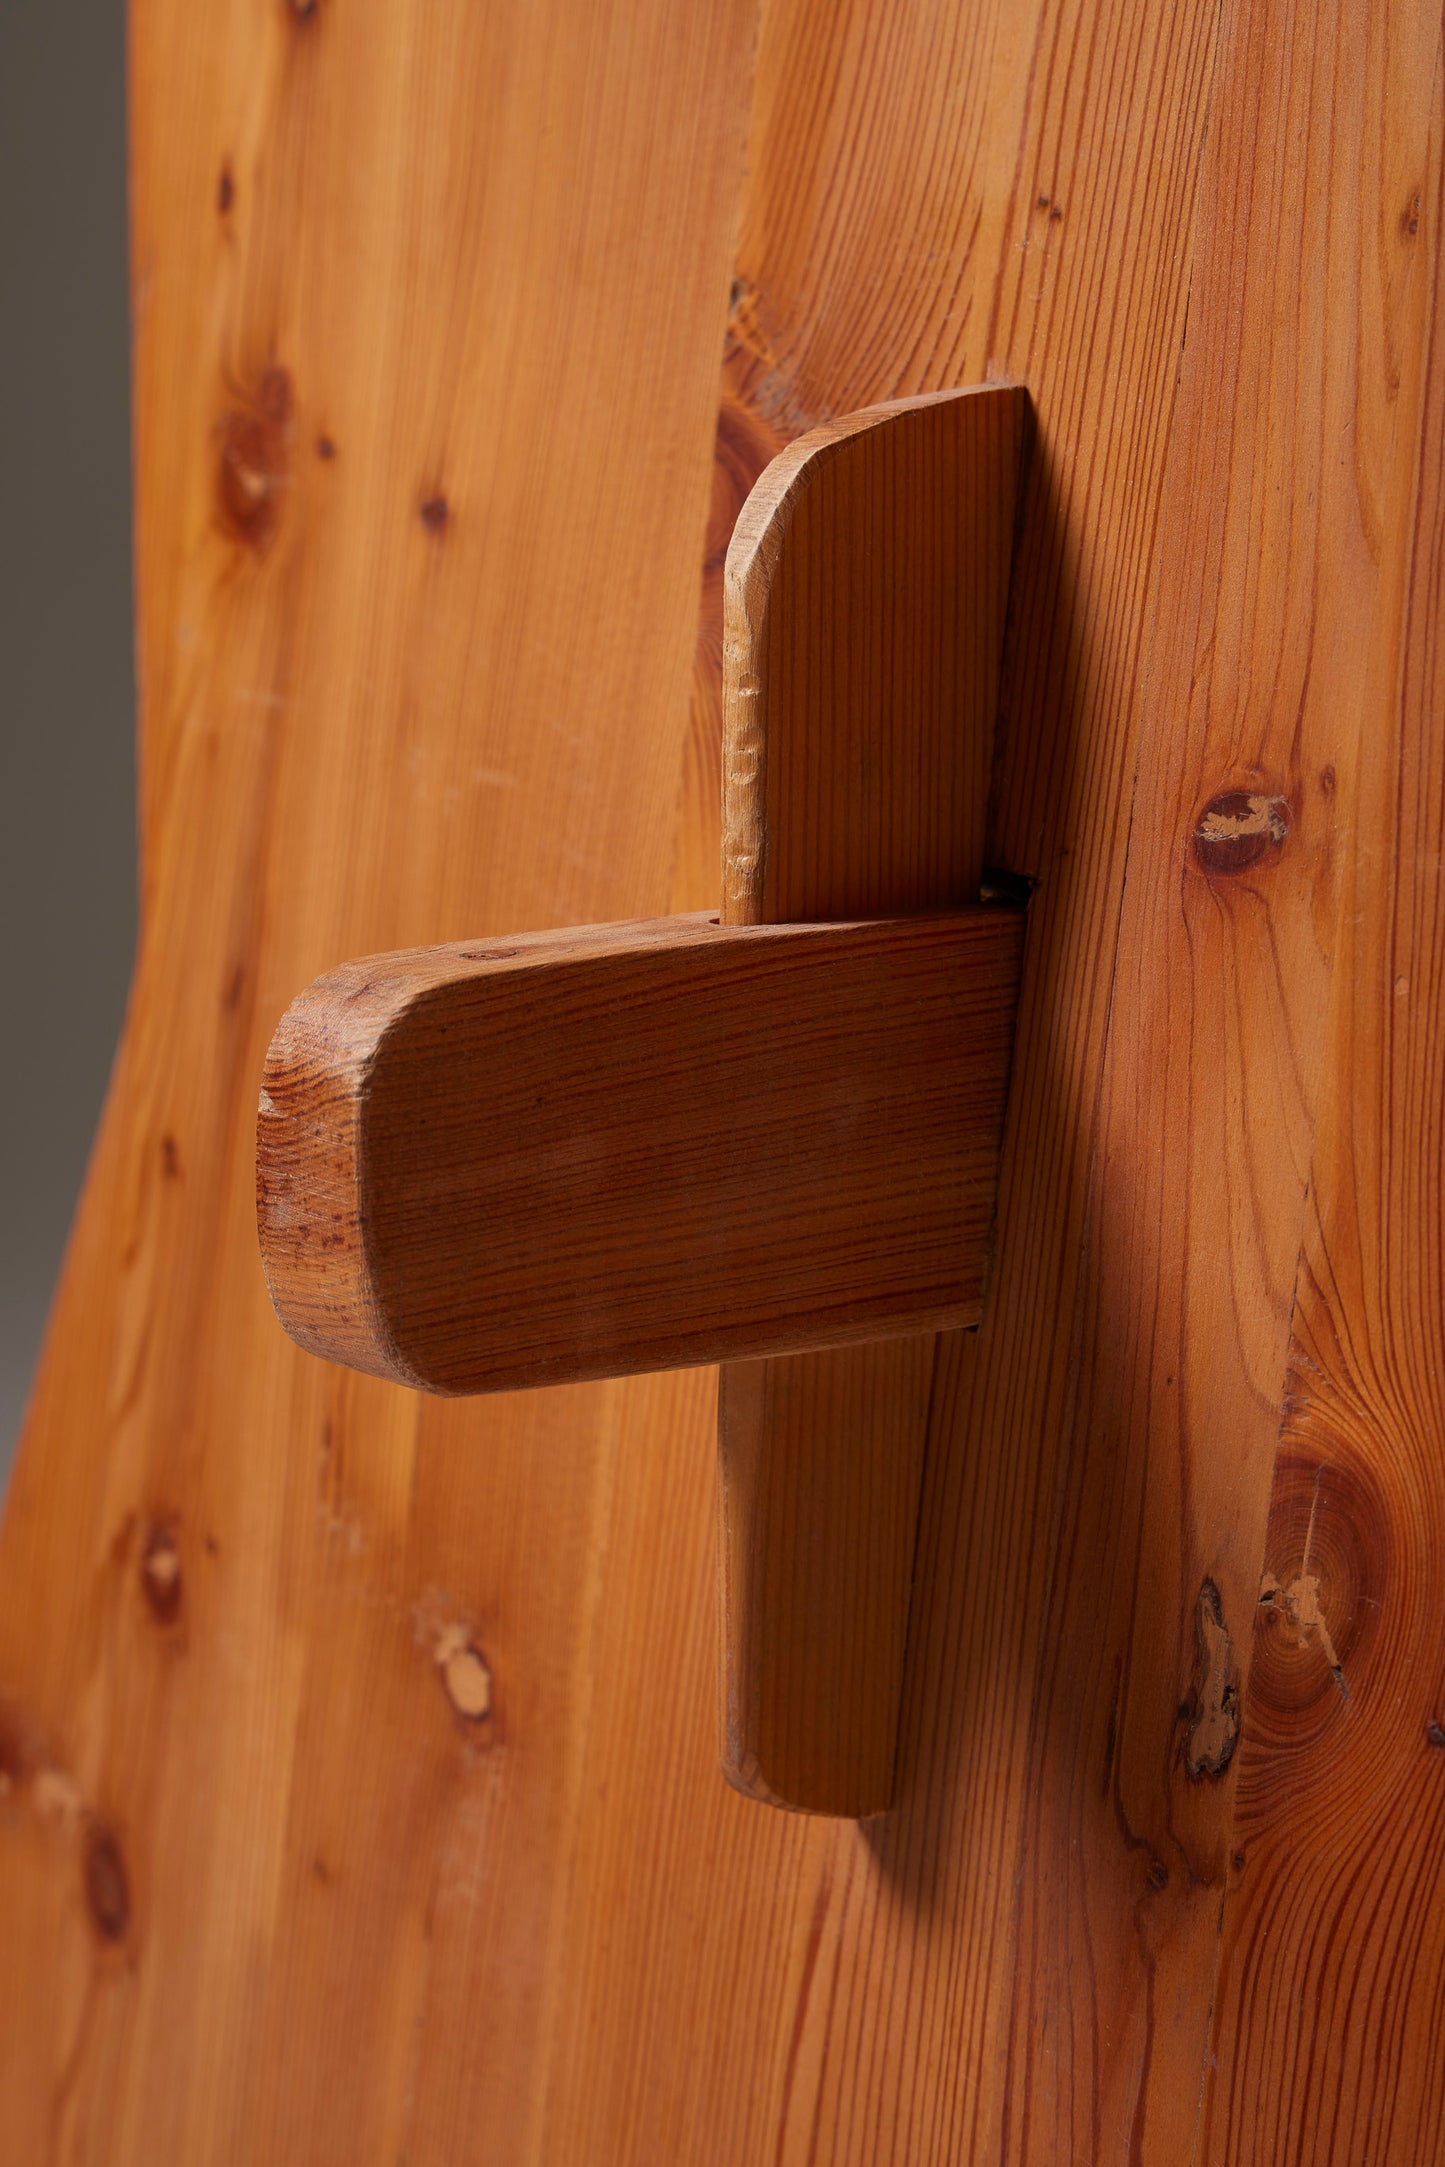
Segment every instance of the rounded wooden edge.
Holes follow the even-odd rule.
[[[363,1113],[369,1075],[386,1034],[409,1004],[394,985],[384,989],[369,982],[363,962],[319,978],[290,1004],[277,1025],[267,1050],[258,1102],[255,1157],[257,1230],[263,1273],[276,1315],[291,1339],[312,1355],[413,1387],[428,1385],[402,1354],[387,1326],[373,1281],[367,1249]]]

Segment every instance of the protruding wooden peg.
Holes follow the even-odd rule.
[[[268,1279],[281,1321],[311,1351],[436,1392],[477,1392],[720,1360],[725,1772],[754,1796],[813,1811],[858,1815],[889,1802],[934,1333],[979,1319],[1023,943],[1019,913],[978,906],[982,837],[1023,412],[1022,393],[991,390],[882,407],[800,441],[767,471],[744,510],[728,565],[724,912],[373,957],[321,978],[287,1010],[269,1051],[258,1126],[258,1219]]]

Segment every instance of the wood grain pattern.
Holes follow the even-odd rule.
[[[258,1125],[257,1220],[272,1298],[291,1336],[313,1353],[435,1392],[471,1393],[634,1373],[966,1323],[978,1317],[1004,1115],[1022,938],[1017,911],[976,911],[810,927],[729,929],[704,916],[668,918],[362,959],[318,980],[282,1018],[267,1058]]]
[[[1445,527],[1445,296],[1441,296],[1442,88],[1432,26],[1419,22],[1416,45],[1375,52],[1354,88],[1356,127],[1374,152],[1373,112],[1382,93],[1392,118],[1379,190],[1402,214],[1384,237],[1381,292],[1396,311],[1363,327],[1394,360],[1390,423],[1356,504],[1379,587],[1369,655],[1358,658],[1360,743],[1353,788],[1335,791],[1339,911],[1304,1231],[1293,1291],[1288,1365],[1241,1713],[1235,1821],[1200,2158],[1212,2162],[1424,2162],[1438,2156],[1445,2123],[1445,1866],[1440,1805],[1445,1759],[1445,1627],[1438,1596],[1445,1532],[1440,1443],[1445,1434],[1445,1197],[1442,1193],[1442,1111],[1445,1107],[1445,688],[1440,599]],[[1367,262],[1381,243],[1362,217],[1358,247]],[[1357,69],[1363,60],[1358,24],[1344,24]]]
[[[656,1385],[442,1403],[314,1362],[279,1332],[255,1253],[254,1108],[266,1042],[295,990],[352,954],[665,910],[755,25],[754,5],[335,6],[133,3],[130,23],[143,929],[128,1026],[0,1531],[0,1917],[4,2148],[18,2160],[343,2162],[536,2156],[581,1731],[596,1695],[590,1653],[613,1468],[674,1406]],[[470,1646],[490,1672],[490,1713],[467,1718],[449,1683]],[[179,1565],[162,1610],[148,1596],[153,1541]],[[710,1495],[712,1415],[694,1426],[703,1497]],[[711,1637],[706,1565],[685,1598]],[[709,1659],[696,1723],[710,1754]]]
[[[1269,777],[1217,766],[1197,795],[1133,787],[1142,750],[1187,763],[1270,710],[1281,621],[1253,618],[1262,566],[1297,566],[1297,597],[1331,553],[1311,486],[1296,465],[1360,446],[1330,476],[1371,496],[1393,393],[1400,324],[1367,312],[1408,289],[1412,144],[1407,124],[1330,141],[1332,68],[1385,112],[1382,40],[1432,101],[1434,25],[1421,9],[1366,38],[1359,14],[1325,23],[1309,95],[1310,15],[1059,6],[1021,23],[997,11],[926,10],[907,32],[863,6],[843,11],[828,42],[800,4],[769,9],[761,48],[733,338],[748,352],[756,427],[805,425],[829,405],[996,370],[1028,381],[1040,427],[1014,580],[992,856],[1037,876],[991,1311],[977,1342],[950,1346],[935,1388],[895,1815],[866,1833],[813,1826],[770,1865],[769,1887],[809,1923],[786,1944],[791,1970],[755,2026],[731,2018],[712,1982],[673,1966],[646,2005],[647,2056],[665,2062],[711,2025],[725,2071],[652,2112],[622,2017],[567,2060],[553,2128],[708,2144],[720,2123],[734,2152],[795,2160],[1190,2158],[1208,2069],[1209,1920],[1223,1894],[1190,1881],[1207,1819],[1216,1871],[1226,1858],[1229,1776],[1181,1778],[1174,1755],[1202,1717],[1201,1744],[1246,1696],[1234,1600],[1224,1667],[1189,1545],[1263,1543],[1258,1434],[1198,1417],[1154,1477],[1138,1438],[1171,1370],[1124,1398],[1157,1314],[1182,1322],[1173,1233],[1151,1252],[1148,1211],[1172,1202],[1149,1168],[1153,1134],[1127,1115],[1139,1044],[1120,1031],[1112,1156],[1101,1154],[1099,1096],[1131,839],[1137,904],[1166,914],[1184,876],[1197,924],[1195,834],[1218,796],[1262,796],[1237,888],[1337,870],[1342,845],[1326,831],[1272,848]],[[1280,367],[1270,314],[1305,289],[1319,314],[1381,362],[1321,428],[1314,384],[1283,390],[1268,424],[1252,409],[1229,483],[1220,452],[1246,336],[1252,366]],[[1219,644],[1246,638],[1253,661],[1211,681],[1214,736],[1204,746],[1202,709],[1144,689],[1151,632],[1174,664],[1180,593],[1219,596],[1219,562],[1176,566],[1169,609],[1158,609],[1164,555],[1218,542],[1228,500],[1232,531]],[[1268,999],[1244,1007],[1236,976],[1190,1037],[1205,1085],[1251,1031],[1255,1086],[1293,1053]],[[1200,1131],[1187,1262],[1217,1288],[1235,1264],[1199,1199],[1236,1162]],[[1299,1162],[1276,1138],[1224,1190],[1245,1213],[1260,1186],[1275,1254]],[[1322,703],[1338,654],[1372,671],[1336,615],[1351,575],[1333,573],[1320,617],[1290,622],[1290,651],[1329,649],[1312,682]],[[585,1851],[592,1882],[613,1892],[608,1967],[643,1961],[641,1937],[617,1941],[628,1877],[621,1848],[598,1829]],[[1134,1017],[1164,997],[1185,943],[1154,949],[1135,930],[1127,966]],[[1182,362],[1202,409],[1161,522]],[[1185,306],[1200,233],[1216,254],[1208,334]],[[586,1934],[569,2020],[597,2004],[598,1942]],[[1122,1455],[1099,1398],[1084,1425],[1075,1409],[1103,1380],[1134,1434]],[[1311,2034],[1281,1982],[1274,2004],[1281,2035],[1306,2058]],[[1341,258],[1318,223],[1332,197],[1360,214]],[[1272,66],[1307,70],[1284,117],[1263,98]],[[1181,1807],[1194,1812],[1188,1863],[1152,1842]],[[757,1923],[739,1961],[770,1978],[780,1945]],[[1260,276],[1248,335],[1236,315],[1252,232]],[[763,1878],[741,1841],[713,1873]],[[746,2051],[754,2057],[746,2112],[726,2086]],[[906,110],[910,161],[888,154]],[[1270,957],[1262,924],[1240,952]],[[1216,142],[1200,188],[1209,115]]]
[[[981,881],[1001,658],[1027,397],[1019,387],[983,387],[884,404],[807,433],[769,465],[740,513],[725,567],[723,667],[723,917],[738,926],[944,908],[976,901]]]
[[[764,19],[726,398],[744,386],[755,438],[892,391],[1011,373],[1029,382],[1039,427],[1015,571],[1002,703],[1006,726],[990,854],[1036,877],[1011,1135],[1006,1147],[997,1274],[979,1341],[943,1343],[926,1473],[895,1814],[862,1831],[812,1823],[759,1858],[763,1838],[708,1827],[709,1877],[761,1891],[686,1963],[633,1922],[628,1846],[599,1821],[582,1837],[581,1859],[608,1935],[579,1923],[561,2025],[594,2029],[561,2058],[549,2129],[561,2148],[611,2144],[625,2153],[886,2161],[998,2158],[1015,2151],[1030,2078],[1009,2050],[1013,2011],[1034,1952],[1016,1960],[1014,1913],[1021,1876],[1042,1870],[1023,1844],[1030,1709],[1049,1688],[1039,1669],[1085,1251],[1083,1207],[1141,718],[1141,660],[1188,285],[1198,158],[1218,21],[1210,12],[1052,7],[1021,21],[994,10],[924,9],[905,26],[861,6],[841,11],[824,41],[808,8],[772,6]],[[650,1960],[656,1989],[597,2028],[604,1980]],[[701,2035],[716,2049],[683,2094],[654,2098],[647,2072],[670,2065]],[[1096,1783],[1107,1740],[1102,1725],[1074,1763],[1032,1779],[1079,1790]],[[606,1752],[593,1780],[645,1810],[625,1755]],[[661,1527],[639,1501],[626,1523],[623,1554],[634,1559]],[[770,1988],[755,2017],[727,1995],[739,1973]],[[796,1921],[785,1942],[764,1923],[771,1902]],[[627,1665],[621,1627],[600,1659]],[[1062,2023],[1079,1975],[1052,2002]],[[1031,2135],[1043,2152],[1057,2133],[1047,2121]]]
[[[768,465],[741,511],[724,566],[722,663],[724,923],[756,925],[866,911],[944,908],[979,895],[1027,394],[998,385],[892,402],[807,432]],[[858,1818],[885,1810],[893,1795],[915,1535],[935,1353],[931,1341],[791,1357],[771,1369],[722,1367],[719,1382],[720,1607],[723,1655],[722,1768],[738,1789],[765,1802]]]
[[[1439,24],[1407,9],[1377,39],[1354,8],[1283,14],[1243,8],[1222,43],[1204,162],[1179,410],[1163,511],[1159,584],[1086,1230],[1090,1260],[1041,1672],[1051,1683],[1032,1724],[1027,1851],[1043,1868],[1021,1896],[1018,1934],[1031,1956],[1015,2008],[1014,2052],[1032,2080],[1018,2099],[1016,2142],[1027,2157],[1083,2144],[1167,2152],[1194,2136],[1233,1843],[1233,1764],[1261,1572],[1270,1475],[1286,1399],[1288,1336],[1316,1125],[1327,1090],[1325,1026],[1345,904],[1342,811],[1356,804],[1394,657],[1408,517],[1397,491],[1418,457],[1422,298],[1409,274],[1414,237],[1386,213],[1427,157]],[[1107,1780],[1066,1790],[1044,1772],[1090,1764]]]
[[[24,2162],[782,2162],[1434,2160],[1440,2115],[1438,1816],[1438,1110],[1440,17],[1417,0],[1200,2],[769,0],[741,7],[219,6],[136,0],[132,31],[145,928],[130,1020],[0,1533],[0,2056],[7,2147]],[[316,1365],[278,1334],[256,1267],[250,1184],[255,1085],[268,1033],[294,989],[347,954],[712,903],[720,514],[784,439],[871,401],[996,377],[1027,383],[1038,425],[1013,580],[989,857],[1036,879],[989,1314],[977,1338],[945,1337],[934,1381],[894,1813],[866,1826],[760,1813],[716,1781],[711,1718],[711,1377],[699,1371],[460,1404]]]

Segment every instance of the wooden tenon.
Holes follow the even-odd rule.
[[[470,1393],[701,1364],[978,1320],[1021,946],[1017,912],[977,912],[789,928],[732,929],[695,915],[415,952],[354,963],[319,981],[289,1010],[271,1046],[260,1113],[259,1206],[264,1252],[276,1304],[294,1338],[319,1353],[430,1391]]]
[[[268,1054],[258,1123],[257,1214],[269,1287],[283,1324],[311,1352],[438,1393],[477,1393],[721,1361],[723,1769],[755,1797],[815,1812],[863,1815],[889,1804],[934,1333],[978,1323],[983,1298],[1022,952],[1023,913],[977,900],[1024,395],[1002,388],[898,402],[812,433],[772,463],[742,512],[727,569],[723,916],[689,916],[476,941],[355,961],[317,980],[285,1013]]]

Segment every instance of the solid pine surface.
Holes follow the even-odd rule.
[[[134,0],[131,39],[143,930],[132,1008],[0,1533],[0,2085],[7,2150],[27,2161],[448,2162],[1432,2162],[1441,2130],[1445,1641],[1439,1603],[1441,984],[1441,20],[1421,2],[1039,0],[1028,8],[767,0],[718,6],[220,5]],[[1036,421],[1006,632],[988,859],[1035,880],[988,1319],[946,1348],[933,1380],[894,1812],[858,1826],[764,1812],[718,1780],[713,1732],[713,1389],[708,1371],[443,1403],[299,1354],[267,1304],[252,1222],[252,1125],[264,1046],[294,993],[350,955],[716,904],[721,549],[751,480],[793,436],[878,399],[993,380],[1026,386]]]

